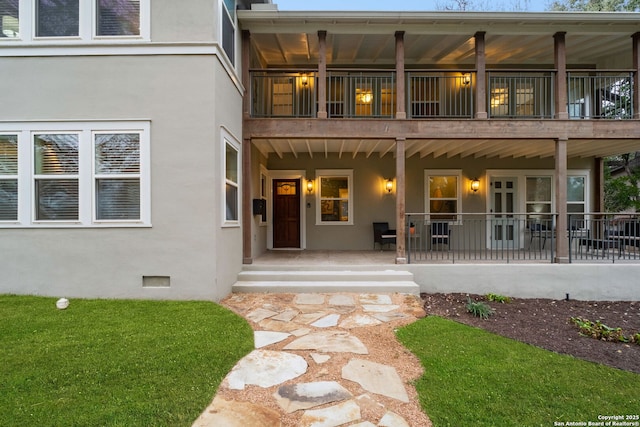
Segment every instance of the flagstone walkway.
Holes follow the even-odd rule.
[[[232,294],[221,303],[248,320],[254,330],[256,349],[240,361],[225,378],[212,402],[194,423],[193,427],[294,427],[331,427],[340,426],[363,427],[431,427],[429,419],[420,409],[415,390],[410,383],[422,374],[420,362],[395,339],[394,330],[425,315],[416,296],[397,294],[340,294]]]

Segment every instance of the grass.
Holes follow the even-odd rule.
[[[397,334],[400,341],[421,360],[426,372],[415,384],[423,408],[436,426],[550,426],[557,422],[598,422],[598,415],[636,415],[640,399],[640,375],[615,369],[544,350],[487,332],[438,317],[428,317],[400,329]]]
[[[69,309],[57,310],[53,298],[0,295],[0,426],[190,426],[211,400],[222,380],[236,362],[253,348],[253,334],[249,325],[230,311],[210,302],[135,301],[111,300],[72,300]]]

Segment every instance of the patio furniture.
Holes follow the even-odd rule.
[[[385,244],[396,244],[396,230],[389,229],[389,222],[373,222],[374,238],[374,243],[373,248],[375,249],[377,242],[380,246],[382,251]]]
[[[431,222],[431,237],[432,249],[437,244],[443,245],[447,245],[447,250],[450,250],[450,238],[451,230],[450,232],[449,222]]]

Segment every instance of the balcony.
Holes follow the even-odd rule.
[[[413,70],[405,73],[405,111],[408,119],[471,119],[475,116],[477,79],[476,72],[465,70]],[[396,72],[385,70],[339,70],[327,71],[326,88],[326,103],[327,117],[335,119],[394,119],[397,110]],[[553,119],[556,113],[554,92],[556,73],[552,70],[488,70],[487,74],[485,111],[490,119]],[[318,111],[318,70],[308,69],[284,70],[250,70],[250,113],[252,118],[316,118]],[[567,76],[567,102],[569,119],[632,119],[634,114],[633,97],[633,71],[573,70]]]

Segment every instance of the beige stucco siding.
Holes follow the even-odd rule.
[[[31,293],[63,296],[199,299],[220,299],[228,293],[241,258],[240,228],[222,230],[222,147],[220,126],[225,126],[231,134],[241,135],[241,97],[215,56],[144,56],[134,57],[101,56],[97,57],[35,58],[3,58],[3,72],[13,78],[0,80],[0,91],[12,107],[3,109],[0,122],[53,121],[148,120],[150,124],[151,228],[126,228],[0,229],[0,270],[0,292]],[[142,288],[142,276],[170,276],[170,288]],[[219,264],[226,264],[226,272],[221,275],[218,269]]]

